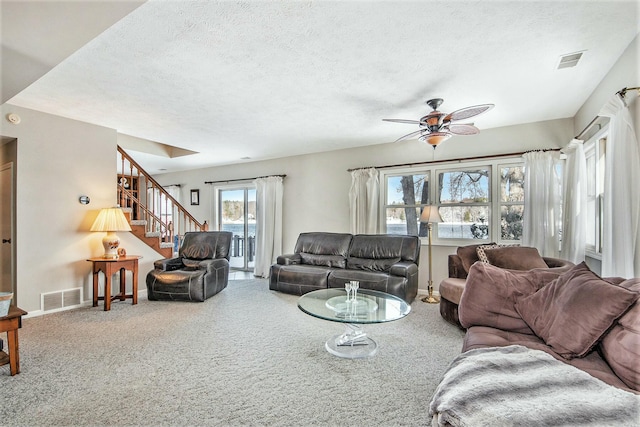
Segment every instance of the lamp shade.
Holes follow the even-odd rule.
[[[443,222],[442,218],[439,213],[439,210],[437,206],[428,205],[423,207],[422,212],[420,218],[420,222],[425,223],[434,223]]]
[[[108,208],[102,209],[91,227],[90,231],[132,231],[132,230],[121,208]]]
[[[120,240],[115,233],[117,231],[132,231],[132,230],[121,208],[106,208],[101,210],[90,230],[91,231],[107,232],[106,236],[102,239],[102,243],[105,250],[104,258],[118,259],[117,251],[120,243]]]

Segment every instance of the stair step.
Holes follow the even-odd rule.
[[[150,238],[154,237],[158,237],[158,239],[161,235],[161,233],[159,232],[147,232],[146,231],[145,236]]]
[[[170,242],[161,242],[160,245],[161,248],[173,248],[173,244]]]
[[[147,223],[147,221],[145,220],[131,220],[130,223],[130,225],[146,225]]]

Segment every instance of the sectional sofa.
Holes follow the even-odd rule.
[[[459,323],[466,331],[461,354],[454,359],[433,396],[429,408],[433,425],[445,426],[454,425],[640,425],[640,279],[602,278],[592,272],[585,263],[557,268],[507,269],[480,260],[470,265],[459,303]],[[524,249],[512,250],[512,255]]]

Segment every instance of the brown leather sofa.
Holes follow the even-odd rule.
[[[480,246],[487,247],[498,246],[493,243],[486,244],[470,245],[457,248],[457,252],[448,256],[448,277],[439,284],[440,302],[440,314],[447,321],[460,327],[458,308],[461,297],[464,290],[469,269],[474,263],[480,261],[477,250]],[[495,254],[493,260],[499,267],[516,270],[527,270],[531,266],[550,269],[555,274],[560,274],[574,266],[574,264],[566,260],[548,257],[539,257],[537,250],[533,253],[532,248],[520,247],[487,248],[484,253]],[[537,264],[535,258],[536,256],[543,260],[545,264]]]
[[[178,258],[165,259],[154,262],[154,270],[148,273],[146,280],[148,296],[148,300],[171,300],[194,301],[202,302],[223,290],[228,285],[230,248],[233,233],[222,231],[213,231],[209,232],[185,232]]]
[[[294,253],[278,256],[276,264],[271,266],[269,289],[299,295],[315,290],[330,288],[343,288],[347,281],[358,280],[361,288],[382,291],[399,297],[409,303],[416,297],[418,288],[418,268],[420,248],[420,241],[417,236],[395,235],[355,235],[344,233],[311,232],[300,234],[294,249]]]

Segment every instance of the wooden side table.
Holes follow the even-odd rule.
[[[128,298],[132,298],[132,305],[137,304],[138,292],[138,260],[143,257],[137,256],[126,256],[115,259],[99,258],[91,258],[87,260],[93,263],[93,307],[98,306],[98,300],[104,300],[104,310],[109,311],[111,307],[111,301],[116,300],[124,301]],[[120,294],[111,297],[111,278],[116,271],[120,271]],[[101,270],[105,276],[105,288],[103,297],[98,297],[98,277]],[[125,271],[130,270],[133,276],[132,294],[126,295],[126,282]]]
[[[0,366],[9,363],[10,365],[10,375],[15,375],[20,373],[19,354],[18,329],[21,327],[21,317],[29,313],[15,306],[10,306],[8,314],[6,316],[0,317],[0,332],[7,332],[7,348],[8,354],[3,351],[0,351]]]

